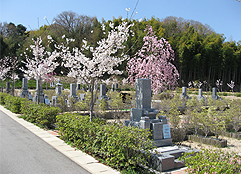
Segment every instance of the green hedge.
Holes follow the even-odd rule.
[[[134,169],[139,167],[140,164],[145,165],[148,160],[147,159],[150,154],[148,153],[143,153],[143,151],[150,152],[148,151],[154,148],[152,142],[149,138],[151,133],[146,130],[130,127],[123,126],[116,124],[108,124],[104,121],[99,119],[94,119],[91,123],[89,120],[89,116],[83,116],[76,114],[62,114],[57,116],[57,122],[56,124],[60,132],[60,135],[63,140],[76,147],[99,158],[103,162],[112,167],[120,170],[124,170],[130,167]]]
[[[40,126],[41,127],[49,128],[53,128],[53,127],[56,122],[56,118],[57,114],[61,112],[61,109],[57,107],[49,107],[48,105],[44,104],[37,104],[30,101],[23,100],[21,103],[21,108],[22,118],[23,118],[28,121],[36,124]]]
[[[13,113],[22,114],[22,116],[21,117],[28,121],[36,124],[41,127],[50,128],[54,127],[53,126],[56,122],[56,115],[61,112],[61,109],[56,107],[49,107],[48,105],[44,104],[37,104],[24,98],[21,98],[17,96],[12,96],[9,94],[4,93],[0,93],[0,104],[3,105]]]
[[[0,105],[5,105],[6,96],[9,94],[0,92]]]
[[[17,96],[13,96],[9,94],[7,96],[6,94],[5,101],[5,107],[10,110],[10,111],[14,113],[19,114],[21,113],[21,101],[26,100],[25,98],[21,98]]]

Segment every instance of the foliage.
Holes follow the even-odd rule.
[[[23,100],[21,103],[21,110],[22,118],[32,123],[34,123],[40,126],[41,127],[49,128],[53,128],[55,126],[53,126],[56,122],[56,115],[61,112],[61,111],[62,110],[57,107],[50,107],[44,104],[37,104],[27,100]]]
[[[6,96],[9,94],[0,92],[0,105],[5,105]]]
[[[24,98],[20,98],[17,96],[6,95],[5,101],[5,105],[7,109],[9,109],[11,112],[19,114],[21,111],[21,101],[25,100]]]
[[[105,162],[109,166],[116,168],[120,170],[126,169],[129,167],[133,168],[137,168],[140,164],[145,165],[147,160],[146,161],[146,156],[148,155],[148,151],[153,148],[151,141],[148,137],[150,136],[150,132],[136,128],[132,127],[126,127],[121,125],[115,124],[108,124],[103,120],[97,119],[93,119],[93,121],[89,123],[89,116],[82,116],[78,114],[63,114],[57,116],[57,125],[60,132],[61,138],[65,141],[70,143],[78,148],[99,158]],[[147,154],[143,152],[144,150]]]
[[[197,21],[189,20],[170,16],[163,19],[156,18],[146,19],[142,21],[132,20],[131,22],[135,24],[132,29],[134,36],[131,35],[127,42],[123,43],[126,47],[126,54],[133,58],[138,51],[139,51],[144,43],[143,38],[146,34],[144,31],[147,25],[151,25],[155,34],[159,38],[166,38],[170,44],[175,53],[175,59],[173,63],[180,74],[180,78],[179,85],[187,85],[188,81],[202,80],[206,80],[208,84],[205,85],[207,90],[207,86],[215,86],[216,80],[219,79],[223,82],[223,90],[228,90],[228,86],[226,84],[233,80],[237,84],[233,91],[237,90],[237,86],[240,82],[241,69],[239,65],[241,64],[240,60],[241,41],[231,41],[225,42],[225,39],[222,34],[215,33],[213,29],[208,25],[204,25]],[[43,43],[50,51],[54,49],[54,43],[49,44],[45,38],[49,35],[51,35],[54,41],[60,44],[63,35],[69,38],[73,38],[77,41],[71,44],[71,48],[78,47],[80,50],[82,41],[85,37],[87,39],[91,46],[95,46],[98,40],[106,37],[101,28],[102,24],[107,25],[105,32],[107,32],[110,28],[108,23],[114,23],[116,27],[122,22],[121,18],[105,21],[99,21],[94,17],[90,17],[83,15],[79,15],[73,12],[63,12],[55,17],[55,23],[48,26],[42,26],[38,29],[27,32],[26,27],[20,24],[16,26],[14,23],[0,23],[0,28],[1,34],[0,39],[2,47],[0,53],[2,58],[6,56],[18,57],[20,59],[19,66],[24,68],[24,64],[21,63],[21,60],[25,61],[24,53],[26,50],[32,43],[32,38],[37,39],[40,35],[43,39]],[[69,71],[61,65],[55,69],[57,75],[61,75],[61,71],[66,75]],[[120,70],[124,70],[123,76],[127,77],[127,73],[125,72],[127,61],[125,61],[116,69]],[[62,62],[62,58],[58,58],[58,63]],[[117,55],[121,55],[120,51]],[[184,82],[181,84],[181,79]]]
[[[12,96],[8,94],[4,93],[0,93],[0,105],[5,104],[6,108],[10,110],[12,112],[19,114],[21,113],[22,115],[21,117],[28,121],[36,124],[42,127],[49,128],[53,128],[53,125],[56,121],[56,115],[62,111],[59,108],[55,107],[50,107],[44,104],[37,104],[25,98],[21,98],[16,96]]]
[[[222,150],[203,150],[194,155],[193,153],[185,153],[183,157],[180,159],[184,161],[186,166],[188,167],[186,171],[189,173],[194,173],[198,174],[207,173],[224,173],[228,174],[239,173],[241,172],[241,156],[231,153],[225,152],[227,153],[220,151]]]
[[[230,121],[229,124],[231,124],[235,132],[238,132],[241,127],[241,107],[240,109],[241,103],[241,99],[237,99],[239,100],[233,100],[230,104],[230,108],[225,112],[226,116]]]
[[[170,108],[168,112],[167,113],[167,118],[168,118],[170,122],[173,127],[174,128],[178,128],[181,120],[179,108],[182,107],[182,101],[178,95],[176,95],[170,102]]]

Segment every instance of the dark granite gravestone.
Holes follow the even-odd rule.
[[[22,98],[27,98],[25,97],[29,98],[29,93],[27,85],[28,81],[27,83],[27,78],[23,78],[22,81],[22,90],[20,96]]]
[[[156,116],[158,112],[157,110],[151,108],[151,80],[149,79],[137,79],[136,82],[136,106],[135,108],[131,108],[131,115],[130,120],[126,120],[125,123],[126,126],[133,126],[138,127],[142,129],[150,129],[154,142],[154,144],[158,147],[163,146],[172,145],[172,141],[171,137],[169,138],[164,139],[163,126],[167,124],[167,121],[165,116],[159,116],[156,120]]]

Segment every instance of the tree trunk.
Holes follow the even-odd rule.
[[[94,103],[93,99],[94,97],[93,93],[94,87],[94,80],[93,80],[90,86],[91,90],[90,88],[91,94],[91,99],[90,112],[90,123],[93,119],[93,111]]]
[[[3,80],[1,78],[1,92],[3,92]]]

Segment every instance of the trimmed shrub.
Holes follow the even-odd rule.
[[[0,92],[0,105],[5,105],[6,96],[9,94]]]
[[[145,165],[148,160],[147,159],[148,155],[150,155],[149,150],[153,149],[153,142],[148,138],[152,135],[147,130],[130,127],[123,126],[118,124],[107,124],[105,120],[95,119],[91,122],[89,120],[89,116],[83,116],[76,114],[62,114],[57,116],[57,123],[56,123],[62,139],[72,145],[78,148],[99,158],[99,160],[105,163],[110,166],[120,170],[126,169],[130,167],[134,168],[138,168],[140,164]],[[145,151],[147,153],[142,153]]]
[[[17,96],[12,96],[9,94],[8,94],[5,99],[5,104],[7,109],[8,109],[12,112],[18,114],[20,114],[21,110],[21,102],[22,100],[26,100],[25,98],[21,98]]]
[[[61,109],[57,107],[50,107],[44,104],[37,104],[27,100],[23,100],[21,103],[21,113],[23,114],[22,117],[23,118],[28,121],[32,123],[36,123],[38,126],[48,128],[53,128],[53,126],[56,121],[56,115],[61,112]]]

